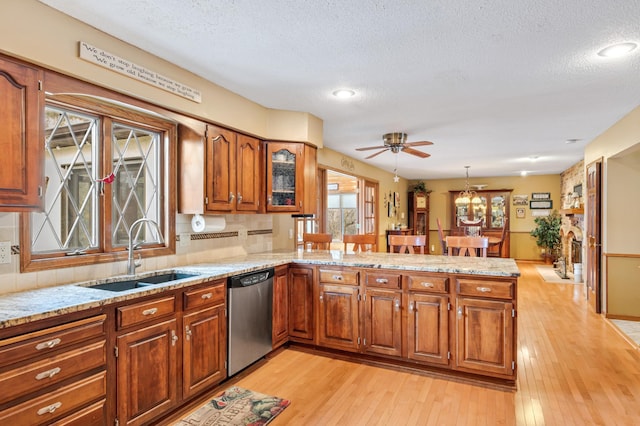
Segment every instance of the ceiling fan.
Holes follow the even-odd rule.
[[[384,145],[360,148],[356,148],[357,151],[363,151],[375,149],[381,149],[381,150],[365,158],[369,159],[390,150],[390,151],[396,154],[402,151],[403,152],[423,158],[427,158],[431,155],[415,149],[411,147],[433,145],[433,142],[427,141],[406,142],[407,134],[400,132],[394,132],[392,133],[383,134],[383,139]]]

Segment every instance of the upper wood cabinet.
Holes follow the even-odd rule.
[[[303,143],[291,142],[265,142],[266,176],[266,212],[316,213],[316,148]]]
[[[261,143],[258,139],[212,125],[206,125],[204,134],[186,126],[180,126],[179,137],[180,190],[178,195],[179,205],[179,212],[184,213],[255,213],[261,210],[260,202],[262,183]]]
[[[42,147],[44,123],[44,92],[41,87],[43,74],[41,70],[0,57],[0,128],[0,151],[2,155],[0,162],[0,211],[25,211],[42,210],[42,194],[44,186],[43,176],[44,164],[44,151]]]

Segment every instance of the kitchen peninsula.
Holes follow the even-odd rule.
[[[173,268],[172,272],[194,274],[190,278],[118,292],[90,288],[96,281],[71,284],[0,296],[0,383],[13,390],[0,401],[0,421],[34,416],[34,423],[76,416],[137,424],[164,417],[226,379],[226,278],[267,268],[275,268],[273,303],[274,349],[285,344],[329,355],[393,366],[513,389],[516,381],[517,303],[517,280],[520,274],[514,259],[405,255],[386,253],[347,254],[338,251],[262,253]],[[150,386],[160,378],[149,378],[135,366],[147,356],[160,364],[154,370],[168,386]],[[167,270],[142,274],[153,277]],[[117,282],[124,276],[101,281]]]

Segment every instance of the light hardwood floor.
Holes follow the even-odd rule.
[[[224,384],[221,389],[233,384],[260,392],[289,399],[293,402],[271,425],[595,425],[640,425],[640,352],[620,335],[615,328],[600,316],[590,312],[584,299],[582,285],[545,283],[538,275],[533,264],[518,263],[523,276],[519,279],[518,346],[518,388],[516,392],[496,390],[485,387],[338,360],[289,349],[264,362],[250,373]]]

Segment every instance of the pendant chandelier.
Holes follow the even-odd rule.
[[[456,206],[468,206],[470,202],[475,205],[478,205],[482,203],[482,200],[478,196],[476,192],[469,189],[469,174],[468,169],[469,171],[470,166],[465,166],[466,170],[466,180],[465,187],[464,191],[461,191],[455,201]]]

